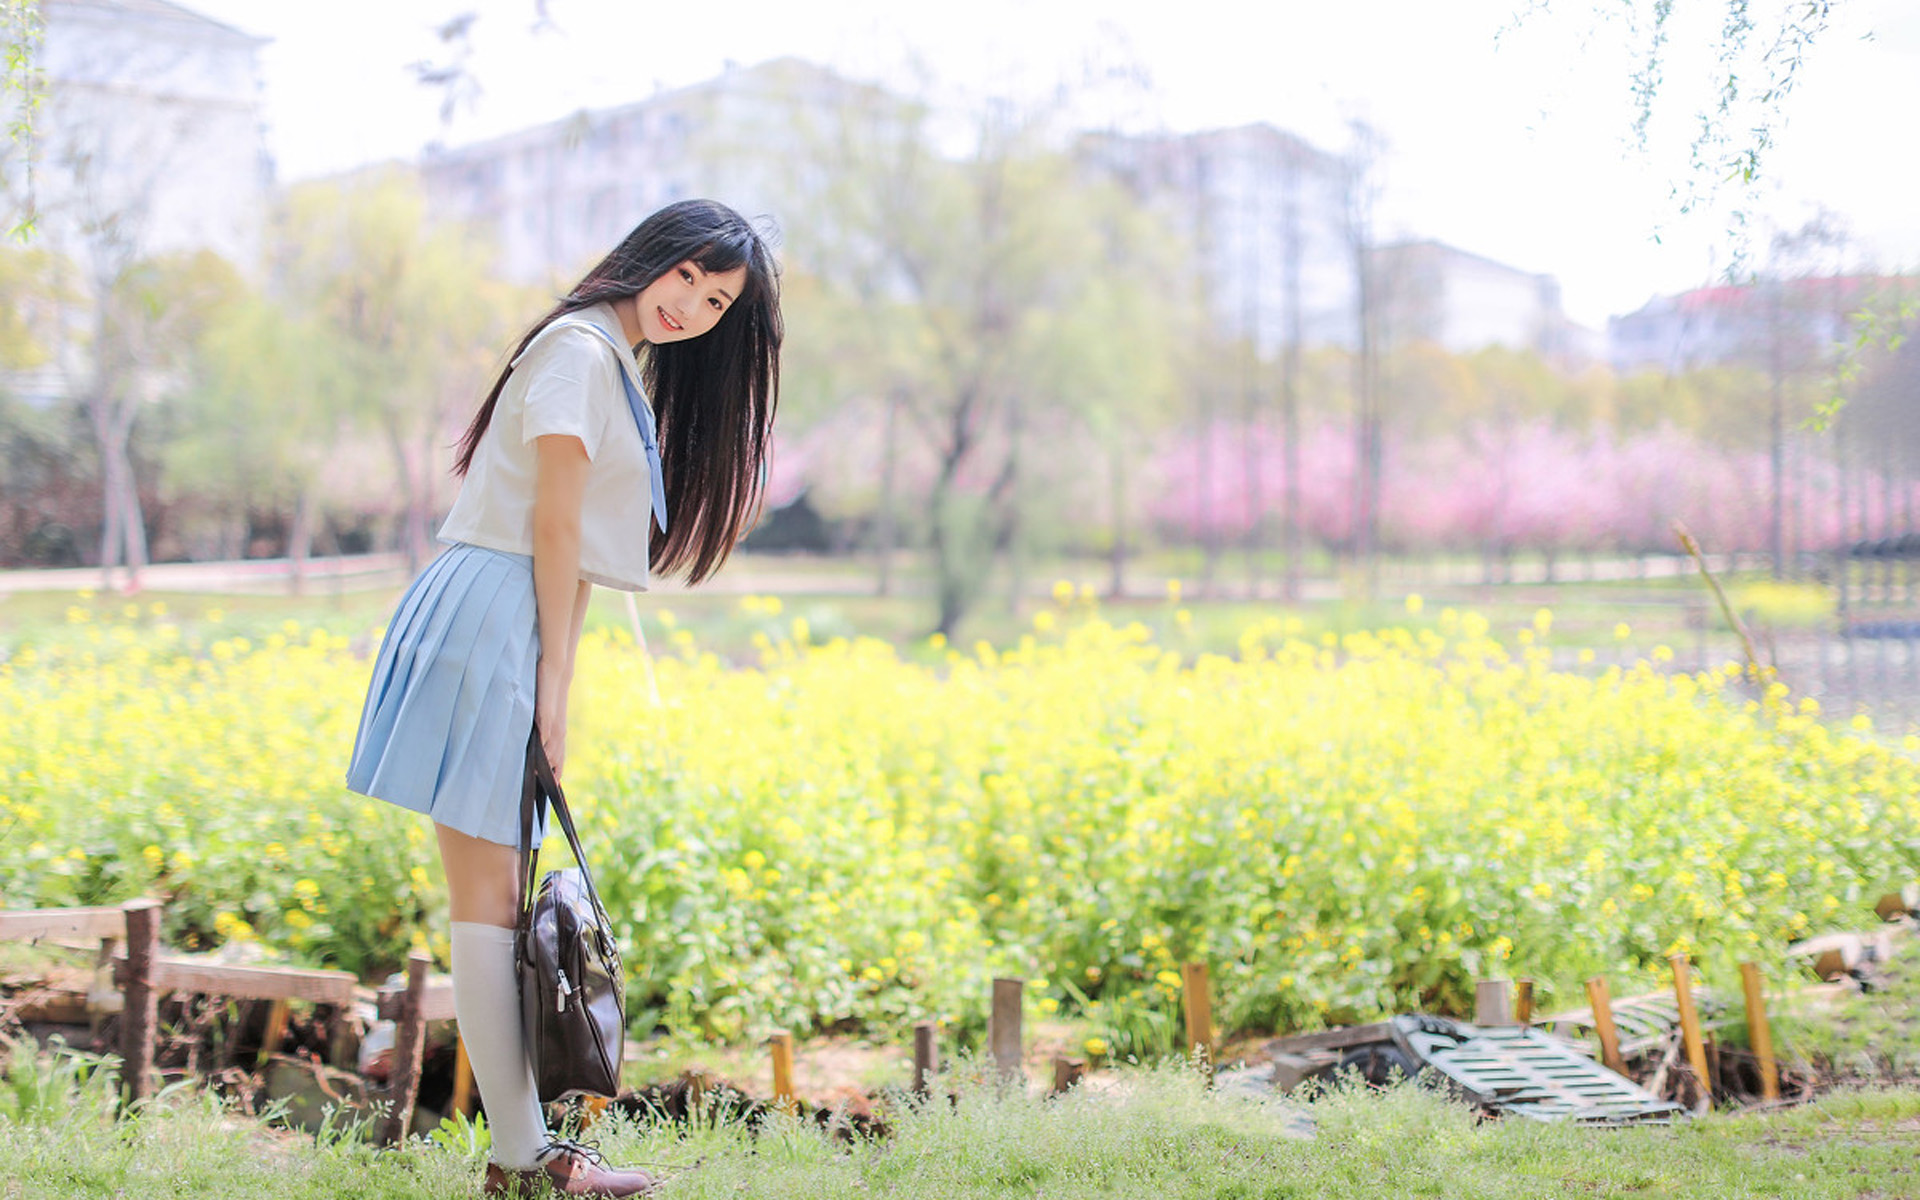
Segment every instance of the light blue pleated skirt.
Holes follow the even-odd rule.
[[[533,721],[539,639],[531,558],[457,542],[438,556],[409,586],[389,623],[374,667],[346,780],[349,789],[420,812],[462,833],[510,846],[517,845],[527,746]],[[533,841],[539,845],[545,823],[536,819]]]

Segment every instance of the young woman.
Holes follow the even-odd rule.
[[[612,1169],[590,1147],[549,1136],[525,1050],[512,950],[518,906],[516,851],[525,754],[535,727],[557,776],[564,765],[568,692],[591,585],[644,591],[651,571],[700,582],[717,570],[748,527],[759,504],[777,395],[781,327],[777,269],[764,239],[732,209],[710,201],[687,201],[650,215],[526,334],[460,441],[456,470],[465,481],[438,538],[451,545],[415,579],[398,604],[376,661],[347,777],[348,787],[432,816],[449,889],[455,1009],[494,1140],[484,1188],[491,1195],[548,1183],[565,1196],[629,1196],[650,1191],[656,1183],[645,1171]]]

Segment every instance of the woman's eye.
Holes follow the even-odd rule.
[[[721,302],[716,298],[710,298],[709,303],[715,310],[719,310],[723,307]]]
[[[691,272],[684,268],[681,268],[679,273],[685,282],[692,283],[693,279]]]

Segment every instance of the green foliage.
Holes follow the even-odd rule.
[[[920,508],[937,575],[938,628],[950,637],[989,585],[994,565],[1014,559],[1046,531],[1035,518],[1087,483],[1085,462],[1045,453],[1045,447],[1093,434],[1108,459],[1106,474],[1117,480],[1130,473],[1173,404],[1180,346],[1197,327],[1200,307],[1180,270],[1179,240],[1121,188],[1088,180],[1051,142],[1043,117],[1000,109],[979,121],[973,146],[958,158],[938,155],[929,109],[863,95],[838,106],[800,105],[793,137],[810,152],[795,156],[792,259],[804,284],[790,293],[796,391],[812,407],[823,400],[869,413],[892,402],[903,412],[899,478],[925,481],[913,507]]]
[[[1837,993],[1794,989],[1770,1002],[1776,1039],[1787,1059],[1796,1061],[1823,1082],[1842,1081],[1863,1086],[1895,1084],[1920,1078],[1920,982],[1920,956],[1908,945],[1900,945],[1894,957],[1880,967],[1869,990]]]
[[[445,1117],[426,1139],[432,1144],[459,1156],[472,1160],[484,1160],[491,1150],[491,1135],[483,1112],[470,1119],[464,1112],[457,1111]]]
[[[404,503],[404,541],[415,554],[426,553],[429,520],[451,460],[450,447],[483,398],[516,326],[546,306],[528,291],[497,282],[490,271],[492,251],[471,227],[430,219],[419,179],[410,171],[382,168],[351,180],[297,185],[286,194],[270,253],[285,315],[227,331],[242,354],[250,341],[271,347],[270,359],[256,371],[236,367],[231,353],[214,346],[214,393],[247,387],[256,413],[289,402],[311,414],[299,427],[323,432],[346,426],[354,435],[344,446],[314,447],[362,460],[384,456],[390,471],[383,480],[362,461],[346,477],[363,490],[371,479],[397,486]],[[299,380],[292,393],[259,395],[257,390],[293,380],[316,359],[325,359],[327,372]],[[283,448],[297,439],[282,430],[266,436]]]
[[[119,1099],[118,1059],[79,1052],[68,1047],[62,1039],[55,1037],[44,1051],[30,1036],[8,1044],[9,1053],[5,1073],[0,1078],[0,1122],[57,1129],[74,1120],[96,1119],[112,1112]]]
[[[978,1038],[992,976],[1025,977],[1037,1013],[1085,1018],[1117,1053],[1160,1053],[1175,1044],[1182,963],[1209,962],[1224,1029],[1285,1030],[1408,1008],[1466,1012],[1474,977],[1524,969],[1550,1005],[1596,973],[1652,981],[1681,950],[1721,974],[1808,933],[1847,925],[1880,893],[1920,875],[1911,805],[1920,740],[1874,737],[1870,721],[1830,727],[1777,686],[1750,696],[1727,671],[1668,674],[1671,650],[1589,675],[1552,670],[1547,614],[1503,645],[1480,616],[1443,611],[1431,626],[1311,636],[1283,619],[1244,628],[1234,654],[1184,654],[1143,627],[1098,620],[1073,588],[1007,647],[925,648],[917,662],[874,640],[817,640],[770,597],[754,597],[759,664],[729,667],[678,628],[643,658],[622,625],[591,629],[582,644],[568,788],[623,944],[634,1027],[730,1041],[788,1029],[893,1030],[934,1018],[962,1045]],[[168,941],[188,949],[255,940],[294,959],[383,975],[416,943],[445,954],[444,895],[425,819],[340,788],[373,644],[295,626],[249,636],[179,629],[156,614],[101,628],[78,606],[69,633],[20,648],[0,670],[0,718],[21,735],[0,751],[0,889],[28,904],[103,903],[145,892],[168,900]]]
[[[33,196],[33,148],[36,118],[45,98],[44,80],[37,64],[45,28],[38,0],[5,0],[4,9],[0,11],[0,23],[4,23],[4,86],[0,88],[0,107],[7,110],[7,136],[11,147],[25,160],[21,177],[26,189],[9,233],[12,240],[24,244],[32,241],[36,231],[37,213]]]

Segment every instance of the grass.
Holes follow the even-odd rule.
[[[592,1131],[611,1161],[646,1166],[670,1178],[663,1195],[686,1198],[900,1196],[920,1198],[1235,1197],[1454,1197],[1493,1200],[1564,1196],[1867,1198],[1920,1195],[1920,1091],[1837,1093],[1808,1108],[1760,1115],[1720,1115],[1678,1125],[1612,1130],[1476,1120],[1471,1112],[1417,1088],[1336,1093],[1313,1105],[1208,1094],[1184,1064],[1167,1064],[1098,1076],[1091,1087],[1050,1102],[953,1076],[958,1104],[894,1109],[891,1138],[839,1143],[809,1124],[777,1115],[755,1126],[723,1116],[692,1129],[615,1115]],[[0,1105],[0,1196],[10,1200],[157,1200],[161,1197],[426,1200],[476,1195],[482,1157],[470,1148],[416,1141],[403,1150],[376,1150],[351,1126],[306,1136],[233,1115],[211,1094],[186,1091],[166,1095],[133,1119],[114,1122],[98,1081],[75,1083],[69,1075],[24,1116]]]
[[[1823,1082],[1878,1084],[1920,1081],[1920,948],[1910,936],[1879,973],[1871,990],[1813,990],[1790,994],[1782,999],[1775,1022],[1777,1038],[1797,1067]]]
[[[1594,646],[1605,664],[1627,653],[1643,654],[1659,640],[1692,650],[1699,636],[1689,622],[1711,599],[1697,578],[1506,585],[1434,585],[1383,573],[1377,600],[1323,596],[1291,607],[1277,600],[1244,597],[1245,575],[1237,561],[1221,572],[1219,597],[1202,597],[1196,577],[1177,568],[1198,564],[1166,556],[1136,566],[1130,576],[1132,595],[1100,603],[1111,618],[1146,622],[1168,643],[1179,608],[1191,614],[1178,632],[1194,651],[1232,653],[1241,630],[1283,611],[1300,618],[1307,638],[1394,625],[1430,625],[1442,606],[1470,607],[1488,617],[1497,630],[1525,628],[1542,605],[1554,609],[1554,644],[1565,651]],[[743,611],[741,591],[777,591],[784,601],[778,622],[805,617],[816,641],[858,634],[880,638],[907,649],[923,645],[934,621],[922,566],[902,562],[894,595],[871,595],[872,567],[865,560],[741,555],[725,572],[719,588],[685,590],[669,585],[635,599],[646,636],[661,640],[663,610],[694,632],[701,645],[725,656],[750,656],[752,634],[766,626],[766,615]],[[288,620],[341,635],[362,635],[385,621],[403,583],[364,591],[318,591],[305,597],[148,591],[131,598],[112,593],[35,591],[0,593],[0,657],[16,646],[66,636],[72,611],[83,611],[91,624],[170,621],[189,637],[259,636]],[[1043,592],[1061,578],[1102,593],[1107,579],[1104,563],[1062,560],[1031,564],[1026,577],[1033,592],[1015,613],[1003,588],[991,590],[965,621],[960,640],[1008,646],[1030,629],[1031,613],[1052,603]],[[592,626],[625,626],[630,622],[625,596],[598,588],[588,619]],[[1717,611],[1712,614],[1714,652],[1734,655],[1737,644],[1721,629]],[[1410,616],[1403,601],[1416,591],[1427,597],[1423,616]],[[1184,595],[1176,604],[1163,590],[1167,579],[1185,579]],[[1614,638],[1614,625],[1625,620],[1634,634],[1624,645]],[[1278,566],[1262,574],[1268,592],[1277,587]],[[1751,572],[1724,580],[1730,586],[1763,578]]]

